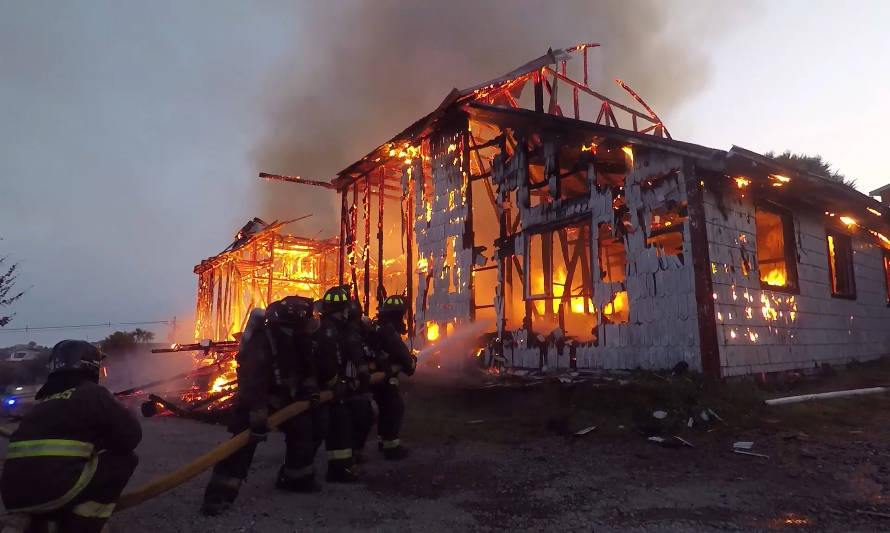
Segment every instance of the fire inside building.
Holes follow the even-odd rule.
[[[404,293],[410,302],[409,337],[417,349],[475,321],[491,324],[477,354],[491,368],[587,369],[669,368],[682,361],[712,377],[796,369],[884,355],[889,345],[890,208],[852,188],[735,146],[726,151],[674,140],[655,112],[625,83],[615,80],[634,105],[624,105],[589,86],[588,57],[598,45],[592,43],[550,52],[499,78],[462,90],[453,90],[436,109],[343,170],[330,183],[263,173],[261,177],[327,188],[340,196],[340,238],[322,242],[277,237],[276,226],[245,233],[228,251],[199,265],[198,338],[229,339],[242,327],[248,309],[290,292],[317,296],[324,286],[348,283],[370,315],[387,294]]]

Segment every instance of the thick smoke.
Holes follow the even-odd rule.
[[[301,19],[308,22],[298,40],[304,44],[288,55],[268,82],[268,133],[258,144],[253,157],[257,170],[327,179],[437,106],[452,87],[463,88],[499,76],[553,48],[564,48],[580,42],[598,41],[603,47],[591,52],[591,82],[609,94],[624,97],[611,80],[616,76],[629,83],[669,125],[670,110],[696,95],[709,79],[709,66],[705,55],[718,31],[726,31],[729,14],[724,5],[648,1],[501,1],[454,0],[447,2],[395,2],[383,1],[312,3],[299,7]],[[256,212],[261,216],[281,219],[313,211],[311,223],[317,230],[323,221],[327,235],[336,233],[336,197],[331,192],[295,185],[261,182]]]

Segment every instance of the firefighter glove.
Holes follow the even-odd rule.
[[[309,400],[309,409],[314,411],[320,406],[321,402],[320,395],[318,392],[315,392],[310,395]]]
[[[250,410],[248,417],[249,427],[251,431],[251,440],[255,442],[260,442],[266,440],[269,429],[268,424],[268,410],[264,408],[262,409]]]
[[[411,354],[408,364],[401,370],[408,376],[412,376],[416,371],[417,359],[416,355]]]

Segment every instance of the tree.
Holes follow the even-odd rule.
[[[7,257],[0,257],[0,309],[10,306],[24,295],[24,291],[17,292],[13,292],[13,288],[16,282],[18,265],[17,263],[12,264],[4,270],[3,264],[7,259]],[[7,315],[0,313],[0,327],[7,325],[15,315],[14,313]]]
[[[122,355],[133,351],[136,346],[136,341],[134,332],[128,332],[116,331],[100,342],[101,350],[109,355]]]
[[[100,344],[102,351],[109,355],[119,355],[129,353],[135,351],[137,347],[137,343],[146,343],[151,341],[155,337],[153,332],[138,328],[133,331],[129,332],[116,331],[101,341]]]
[[[771,151],[764,155],[780,163],[821,176],[829,180],[854,188],[856,181],[855,179],[847,179],[845,175],[834,169],[830,163],[819,155],[794,154],[789,150],[779,154]]]
[[[138,342],[146,343],[151,342],[154,338],[154,333],[150,331],[139,329],[141,328],[137,328],[133,333],[134,339]]]

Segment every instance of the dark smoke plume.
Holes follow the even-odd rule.
[[[729,27],[725,4],[696,2],[618,1],[505,1],[455,0],[444,2],[398,2],[384,1],[307,3],[299,8],[302,20],[309,20],[309,34],[299,36],[304,45],[285,59],[268,83],[268,134],[258,143],[253,157],[257,170],[327,179],[437,106],[452,87],[463,88],[498,76],[546,52],[548,48],[565,48],[581,42],[600,42],[602,47],[591,52],[591,81],[609,95],[627,98],[611,80],[617,76],[631,85],[670,126],[670,110],[694,96],[708,81],[710,68],[705,55],[717,33]],[[257,215],[282,219],[312,212],[311,225],[331,236],[337,232],[335,193],[301,186],[265,182],[258,184]]]

